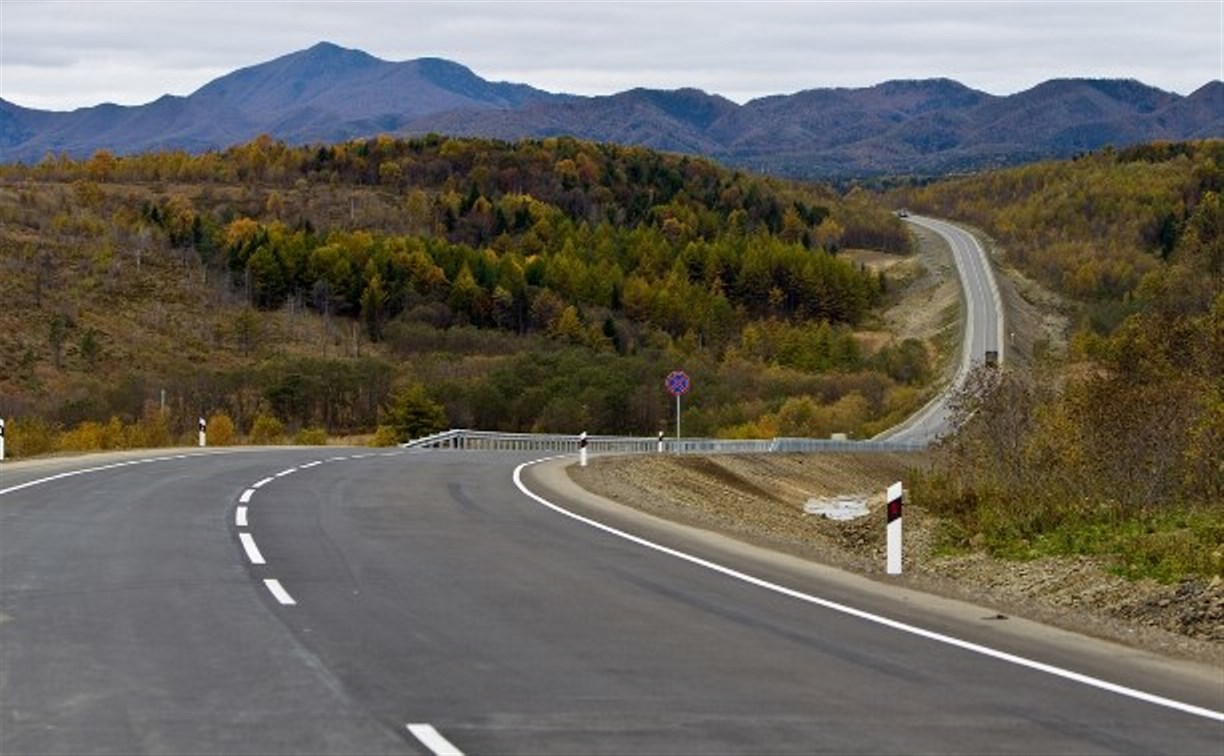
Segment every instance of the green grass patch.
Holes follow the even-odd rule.
[[[919,477],[913,485],[914,500],[941,518],[934,552],[939,555],[957,555],[980,550],[1000,558],[1023,561],[1045,557],[1088,556],[1105,558],[1112,573],[1134,580],[1149,578],[1168,584],[1194,576],[1207,578],[1224,575],[1224,508],[1168,505],[1143,511],[1126,511],[1117,507],[1086,502],[1040,502],[1039,497],[957,489],[938,473]]]

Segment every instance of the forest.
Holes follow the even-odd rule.
[[[888,279],[844,258],[843,251],[863,247],[904,255],[910,242],[900,222],[871,196],[732,172],[705,160],[561,138],[510,143],[430,136],[408,140],[380,137],[332,145],[293,148],[265,137],[218,153],[157,152],[121,158],[102,151],[81,162],[52,154],[34,166],[0,165],[0,251],[8,309],[3,315],[0,413],[16,419],[9,452],[44,450],[73,427],[91,430],[75,443],[98,448],[128,444],[132,436],[191,434],[197,416],[225,417],[239,437],[278,422],[282,434],[368,434],[387,426],[412,402],[434,408],[433,424],[512,430],[654,434],[670,417],[661,378],[672,369],[687,368],[696,384],[686,425],[695,434],[874,432],[918,406],[932,373],[925,350],[900,342],[865,349],[855,334],[887,296]]]

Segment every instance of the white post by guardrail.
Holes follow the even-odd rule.
[[[899,575],[902,571],[902,509],[903,497],[902,482],[897,482],[888,487],[886,496],[887,500],[887,522],[886,529],[887,543],[886,572],[890,575]]]
[[[0,418],[0,461],[3,461],[5,457],[5,441],[4,436],[5,422],[4,418]]]
[[[198,446],[202,448],[206,446],[206,427],[207,423],[204,417],[200,417],[198,420]]]
[[[588,452],[587,448],[588,444],[587,432],[583,431],[579,436],[580,466],[585,467],[587,466]]]
[[[657,453],[662,453],[664,450],[664,440],[665,432],[662,430],[658,431],[657,449]]]

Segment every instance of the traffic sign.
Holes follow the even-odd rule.
[[[690,386],[690,377],[683,371],[673,371],[665,378],[665,385],[669,393],[676,397],[688,393]]]

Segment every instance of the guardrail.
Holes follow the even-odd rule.
[[[928,444],[919,441],[810,439],[806,438],[779,438],[760,440],[728,440],[704,438],[673,439],[669,438],[591,435],[586,437],[588,453],[738,454],[846,452],[909,452],[924,450]],[[400,444],[404,449],[448,449],[472,451],[535,451],[578,452],[580,447],[579,435],[513,433],[453,429]]]

